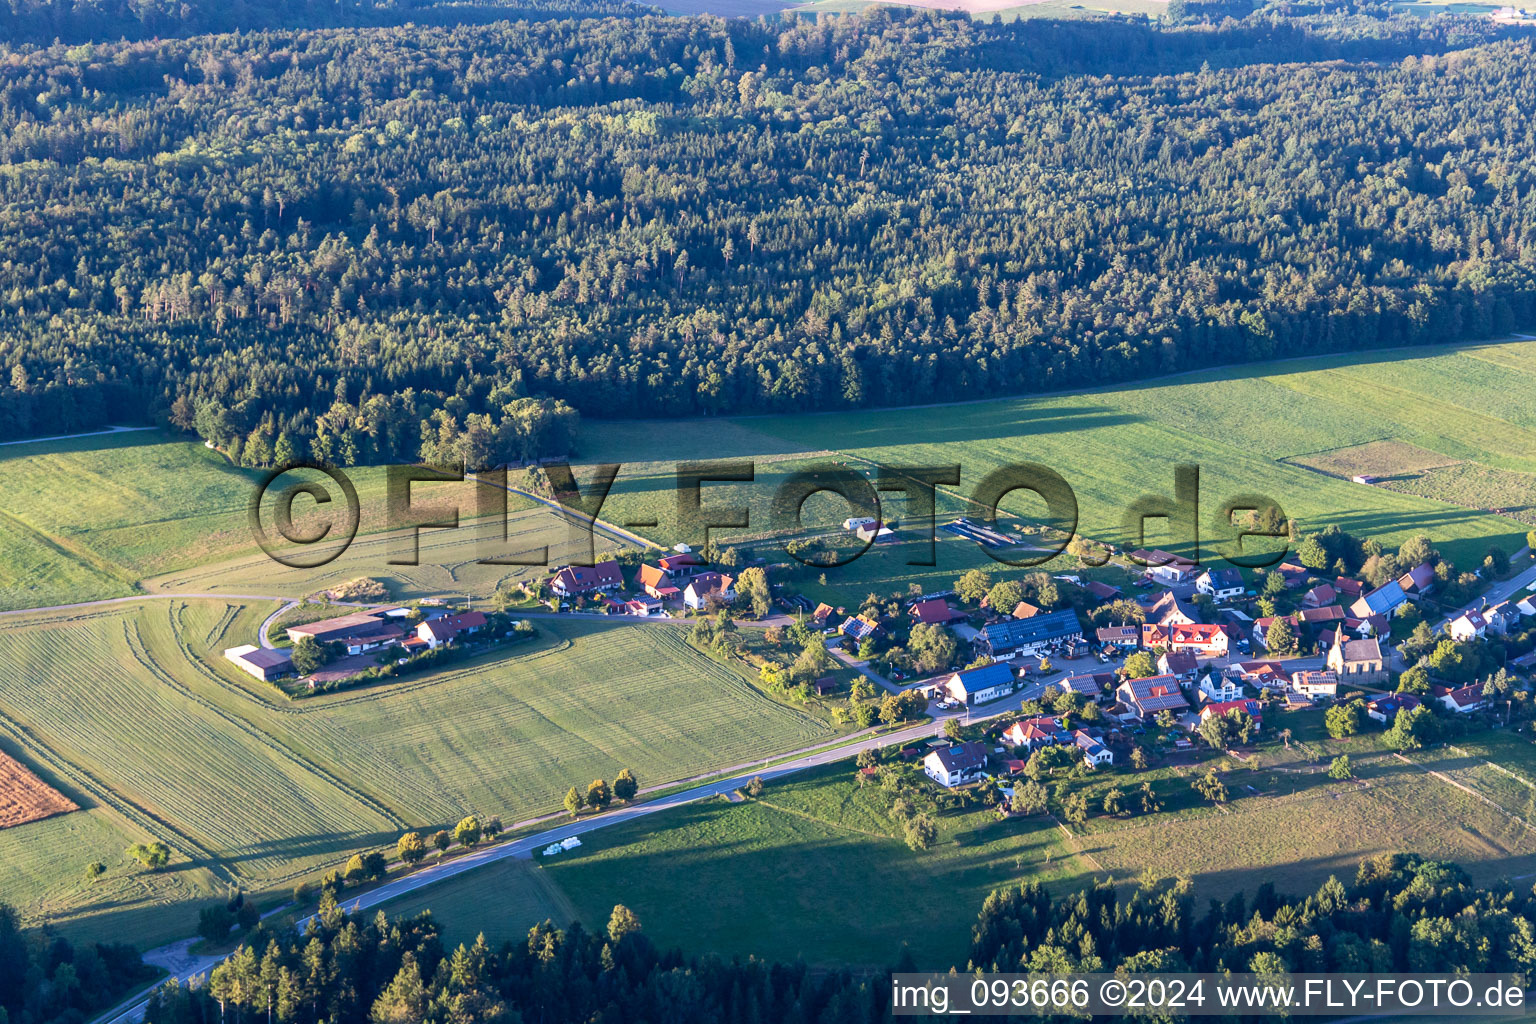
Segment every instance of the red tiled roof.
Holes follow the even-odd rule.
[[[960,616],[943,598],[935,598],[915,603],[910,610],[911,617],[920,622],[930,624],[941,624],[949,622]]]

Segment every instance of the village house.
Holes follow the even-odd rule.
[[[271,681],[294,673],[290,651],[284,650],[259,648],[253,645],[244,645],[223,650],[223,656],[238,667],[262,681]]]
[[[943,598],[932,598],[914,603],[909,610],[909,614],[915,622],[933,625],[941,625],[964,619],[964,613],[955,609]]]
[[[1242,598],[1247,589],[1240,572],[1235,569],[1227,569],[1207,570],[1196,579],[1196,590],[1209,596],[1218,603]]]
[[[937,749],[926,755],[923,762],[925,774],[944,787],[953,787],[979,775],[985,770],[987,760],[985,748],[978,742],[966,742],[958,745]]]
[[[645,594],[654,599],[661,601],[674,600],[682,593],[665,569],[657,565],[646,563],[640,566],[637,572],[636,582]]]
[[[296,643],[307,637],[319,643],[332,643],[390,633],[391,639],[404,632],[387,612],[397,611],[404,615],[403,608],[354,613],[314,622],[290,626],[285,629],[290,642]]]
[[[1015,654],[1036,655],[1042,648],[1070,640],[1081,640],[1083,635],[1082,627],[1073,609],[1064,609],[1021,620],[1009,619],[987,625],[978,635],[977,644],[983,652],[994,658],[1011,656]]]
[[[620,591],[624,586],[622,572],[617,561],[611,559],[592,566],[564,566],[554,575],[549,584],[551,592],[560,598],[570,598],[601,591]]]
[[[1281,689],[1289,686],[1290,677],[1282,662],[1272,661],[1250,661],[1230,665],[1225,673],[1251,685],[1261,688]]]
[[[289,638],[295,644],[307,637],[321,644],[334,645],[342,649],[349,655],[356,655],[401,642],[408,634],[407,628],[399,621],[407,614],[404,609],[394,608],[362,613],[356,613],[316,622],[288,627],[286,631]]]
[[[1347,617],[1342,622],[1343,629],[1360,637],[1382,636],[1390,633],[1390,623],[1386,615],[1372,615],[1362,619]]]
[[[880,622],[871,616],[861,615],[847,617],[839,628],[839,633],[856,641],[861,641],[867,637],[873,636],[881,632]]]
[[[1327,657],[1327,665],[1341,680],[1369,684],[1384,680],[1386,676],[1383,654],[1378,639],[1346,639],[1341,635],[1329,649]]]
[[[1480,611],[1472,610],[1459,615],[1448,624],[1447,633],[1454,641],[1465,642],[1484,636],[1489,624]]]
[[[1295,589],[1304,585],[1310,577],[1311,573],[1306,567],[1290,562],[1282,562],[1274,571],[1280,574],[1287,589]]]
[[[1004,743],[1013,748],[1021,747],[1031,751],[1043,746],[1055,745],[1066,741],[1068,737],[1056,717],[1041,716],[1014,722],[1001,736]]]
[[[951,700],[970,705],[987,703],[1011,693],[1014,687],[1014,676],[1011,668],[1006,663],[994,663],[988,665],[956,672],[947,679],[944,685],[944,691]]]
[[[1459,688],[1449,690],[1439,696],[1438,700],[1447,710],[1458,713],[1469,713],[1485,706],[1482,684],[1473,683]]]
[[[1206,702],[1228,702],[1241,699],[1245,693],[1240,682],[1227,675],[1211,673],[1200,680],[1198,692]]]
[[[1141,631],[1139,626],[1134,624],[1125,624],[1099,628],[1096,632],[1096,640],[1102,647],[1129,650],[1134,650],[1139,647]]]
[[[1352,602],[1362,596],[1364,589],[1364,584],[1359,580],[1349,577],[1336,577],[1332,584],[1341,602],[1346,601]]]
[[[1084,753],[1084,763],[1090,768],[1113,765],[1113,753],[1101,740],[1082,729],[1072,731],[1071,740]]]
[[[1160,626],[1145,622],[1142,627],[1142,646],[1147,649],[1162,648],[1175,652],[1190,652],[1208,656],[1224,656],[1228,653],[1229,638],[1225,628],[1219,625],[1187,624]]]
[[[1224,715],[1233,710],[1242,710],[1252,717],[1256,731],[1262,730],[1262,707],[1257,700],[1250,699],[1236,699],[1228,701],[1211,702],[1202,706],[1199,712],[1199,722],[1203,722],[1214,716]]]
[[[1122,592],[1120,587],[1091,580],[1081,585],[1083,590],[1100,604],[1120,597]]]
[[[459,614],[435,617],[420,623],[416,629],[416,636],[433,649],[452,643],[461,635],[473,634],[484,628],[487,623],[487,618],[483,613],[472,611]]]
[[[1188,703],[1181,691],[1177,680],[1171,676],[1164,675],[1123,681],[1117,689],[1115,696],[1143,721],[1154,719],[1163,709],[1178,713],[1188,710]]]
[[[1159,549],[1150,550],[1138,549],[1128,555],[1133,562],[1145,563],[1145,575],[1166,584],[1177,584],[1189,582],[1197,575],[1198,566],[1193,560]]]
[[[1394,579],[1381,586],[1363,595],[1352,604],[1349,609],[1351,616],[1362,619],[1374,614],[1389,615],[1398,607],[1408,600],[1402,586]]]
[[[1436,579],[1434,567],[1426,562],[1419,565],[1400,576],[1396,582],[1410,600],[1416,600],[1430,593],[1436,585]]]
[[[1305,626],[1314,627],[1323,626],[1335,623],[1343,623],[1346,619],[1345,609],[1336,604],[1322,607],[1301,609],[1294,615],[1294,620]]]
[[[648,617],[659,614],[662,610],[662,603],[659,598],[645,594],[632,599],[624,603],[624,613],[636,617]]]
[[[825,603],[819,603],[811,614],[811,623],[818,628],[823,629],[827,628],[832,619],[837,613],[833,607]]]
[[[1292,689],[1296,692],[1312,698],[1323,697],[1336,698],[1339,682],[1339,678],[1336,672],[1329,670],[1296,671],[1292,676]]]
[[[1317,586],[1308,591],[1301,599],[1301,606],[1305,608],[1319,608],[1335,604],[1338,599],[1338,593],[1334,587],[1325,583]]]
[[[1506,635],[1511,629],[1518,626],[1521,615],[1515,605],[1506,601],[1484,609],[1482,613],[1488,630],[1500,636]]]
[[[1096,702],[1101,700],[1107,688],[1112,686],[1116,677],[1115,672],[1098,672],[1072,675],[1064,678],[1053,685],[1064,691],[1074,692]]]
[[[1186,651],[1166,651],[1158,657],[1157,664],[1159,673],[1173,676],[1183,683],[1192,683],[1198,673],[1199,665],[1196,655]]]
[[[1373,720],[1383,725],[1390,725],[1398,712],[1420,706],[1421,701],[1416,695],[1405,693],[1398,693],[1368,701],[1366,705],[1366,714]]]
[[[705,570],[705,565],[693,552],[683,551],[662,558],[657,561],[658,566],[675,582],[679,583],[690,579]]]
[[[1160,626],[1197,624],[1198,620],[1195,608],[1181,600],[1171,591],[1163,591],[1150,605],[1146,606],[1144,615],[1145,623]]]
[[[1031,618],[1042,613],[1043,610],[1027,601],[1020,600],[1012,610],[1011,617],[1020,620]]]
[[[734,579],[730,576],[712,571],[697,574],[691,578],[683,591],[683,601],[686,607],[694,610],[703,609],[713,596],[727,605],[735,599],[737,595],[733,588]]]

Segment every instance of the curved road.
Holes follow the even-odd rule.
[[[837,743],[817,748],[773,767],[733,769],[730,774],[682,791],[559,825],[519,839],[486,847],[449,861],[427,867],[346,900],[344,907],[350,913],[371,909],[396,898],[506,858],[529,857],[550,844],[721,795],[743,787],[754,776],[769,782],[810,768],[856,756],[862,750],[890,746],[942,734],[944,714],[934,720],[883,735],[872,735],[855,743]],[[156,987],[173,979],[183,986],[207,973],[229,954],[195,956],[186,952],[194,940],[185,940],[146,954],[146,960],[156,959],[163,966],[170,965],[171,975],[156,982]],[[129,1024],[141,1020],[148,1001],[148,990],[107,1013],[99,1024]],[[1011,696],[999,702],[999,706],[971,719],[977,721],[1010,713],[1015,705]],[[296,921],[296,927],[302,932],[314,915],[309,915]],[[269,912],[268,917],[286,912],[286,907]]]

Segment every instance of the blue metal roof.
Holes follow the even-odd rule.
[[[996,687],[1010,685],[1013,681],[1012,669],[1006,663],[995,663],[988,665],[966,670],[956,673],[967,694],[975,693]]]
[[[1363,599],[1373,614],[1385,614],[1403,603],[1407,600],[1407,596],[1400,584],[1394,580],[1365,595]]]
[[[1007,649],[1083,633],[1082,627],[1075,612],[1069,608],[1021,620],[1006,620],[988,625],[981,632],[981,636],[992,649]]]

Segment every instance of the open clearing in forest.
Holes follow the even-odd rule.
[[[392,918],[410,916],[429,909],[442,931],[445,945],[450,949],[459,944],[473,944],[479,934],[484,934],[489,945],[495,949],[505,942],[525,942],[529,929],[549,919],[562,929],[578,917],[568,897],[543,868],[526,859],[509,858],[385,903],[381,909]]]
[[[395,682],[293,702],[222,661],[220,650],[249,639],[275,604],[165,600],[10,620],[0,640],[0,658],[13,669],[0,677],[0,725],[7,741],[78,801],[106,808],[135,838],[161,838],[178,854],[162,877],[205,870],[216,883],[252,891],[279,890],[341,863],[356,850],[387,846],[406,828],[444,828],[468,813],[495,814],[508,822],[558,809],[566,789],[631,768],[645,785],[664,783],[834,738],[838,731],[817,715],[769,699],[737,671],[689,647],[682,628],[586,620],[542,621],[538,640]],[[95,916],[155,933],[133,913],[154,911],[167,896],[147,884],[141,898],[121,896],[105,904],[81,880],[89,856],[33,842],[30,830],[47,831],[67,817],[0,830],[0,868],[32,879],[15,900],[24,918],[89,929]],[[184,908],[178,929],[185,934],[196,913]],[[106,861],[115,867],[129,838]]]

